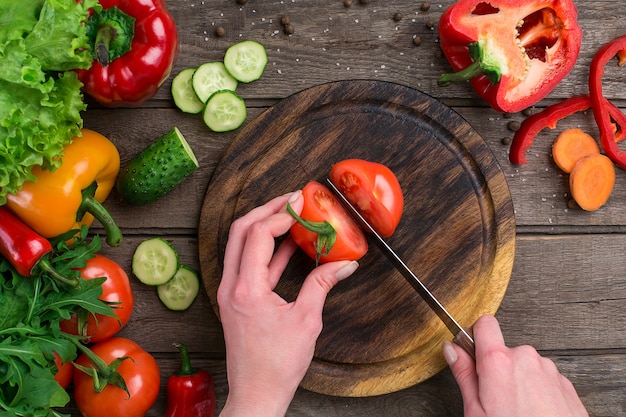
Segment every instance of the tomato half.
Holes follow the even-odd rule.
[[[91,350],[97,355],[108,365],[116,359],[126,356],[130,359],[123,360],[117,370],[124,379],[129,392],[130,396],[122,389],[113,385],[108,385],[100,392],[95,391],[93,377],[78,369],[74,369],[74,397],[77,406],[84,417],[143,417],[156,401],[160,388],[160,371],[155,358],[134,342],[128,338],[114,337],[91,346]],[[79,365],[95,368],[92,361],[83,353],[76,361]]]
[[[359,159],[348,159],[337,163],[331,168],[330,177],[332,181],[346,197],[359,211],[362,215],[382,237],[388,237],[392,235],[400,221],[402,215],[404,204],[403,194],[398,180],[394,173],[385,165]]]
[[[334,229],[336,233],[336,239],[330,250],[326,255],[319,258],[319,263],[341,260],[356,260],[364,256],[368,249],[368,245],[364,233],[327,187],[315,181],[310,181],[302,190],[304,204],[300,217],[305,220],[313,222],[328,222]],[[312,259],[316,259],[317,254],[316,245],[318,234],[309,230],[298,222],[291,227],[290,232],[293,239]]]
[[[102,291],[101,300],[113,303],[112,307],[117,317],[106,316],[98,314],[94,315],[86,312],[81,318],[81,313],[75,314],[69,319],[61,322],[60,327],[66,333],[88,337],[90,342],[96,343],[107,339],[113,336],[123,328],[129,320],[134,307],[134,296],[128,275],[118,263],[97,253],[93,258],[88,260],[85,267],[80,270],[81,277],[87,280],[106,276],[106,280],[102,285]]]

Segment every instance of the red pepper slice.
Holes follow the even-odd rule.
[[[623,120],[620,121],[609,109],[609,101],[603,96],[602,79],[604,72],[604,67],[613,57],[617,56],[619,60],[618,65],[623,65],[626,60],[626,34],[602,46],[594,56],[590,64],[589,85],[592,108],[594,116],[600,132],[600,144],[605,153],[617,165],[622,169],[626,169],[626,152],[619,149],[618,144],[613,134],[614,127],[611,117],[615,120],[618,125],[617,129],[622,130],[626,129],[626,125]]]
[[[23,276],[28,277],[36,275],[38,271],[44,272],[48,274],[59,281],[74,287],[78,285],[78,280],[72,280],[62,275],[55,270],[50,262],[49,257],[53,249],[51,243],[46,239],[35,232],[4,207],[0,207],[0,254],[11,263],[17,272]]]
[[[577,10],[572,0],[533,0],[521,2],[517,0],[460,0],[445,11],[440,20],[438,29],[441,47],[454,71],[461,71],[460,75],[443,75],[438,84],[444,86],[454,81],[469,80],[478,95],[488,102],[491,107],[499,111],[516,112],[535,104],[551,92],[554,88],[572,69],[579,54],[582,38],[582,31],[577,21]]]
[[[521,124],[520,129],[516,131],[511,145],[509,159],[514,164],[527,164],[526,152],[532,144],[537,134],[545,128],[556,129],[557,122],[577,112],[589,109],[592,105],[589,95],[585,94],[574,96],[549,106],[542,111],[532,115],[525,119]],[[612,135],[614,142],[618,142],[626,138],[626,131],[619,126],[626,127],[626,115],[612,103],[607,100],[606,104],[611,116],[615,119],[618,126],[616,129],[612,128]]]
[[[181,368],[174,374],[169,377],[167,384],[167,397],[168,399],[165,417],[214,417],[216,401],[213,382],[211,376],[206,370],[193,368],[189,356],[186,346],[182,344],[176,344],[181,354]]]
[[[101,104],[108,107],[137,106],[155,95],[159,88],[170,74],[178,52],[179,38],[174,19],[169,13],[164,0],[99,0],[103,10],[92,14],[87,25],[87,32],[93,45],[94,61],[90,69],[77,71],[85,92],[91,96]]]

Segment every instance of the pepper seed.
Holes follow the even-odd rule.
[[[395,22],[399,22],[401,21],[403,17],[401,13],[397,12],[393,15],[393,19]]]
[[[420,10],[423,11],[428,11],[430,8],[430,3],[426,2],[423,2],[420,7]]]
[[[218,26],[215,30],[215,34],[216,36],[221,38],[221,37],[225,36],[225,31],[224,27],[220,26]]]

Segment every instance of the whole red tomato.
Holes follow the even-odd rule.
[[[102,285],[102,291],[101,300],[113,303],[112,307],[117,317],[106,316],[98,314],[94,315],[86,312],[75,314],[69,319],[60,323],[61,329],[67,333],[88,337],[90,342],[96,343],[107,339],[113,336],[123,328],[129,320],[134,307],[134,295],[132,291],[128,275],[121,266],[109,258],[97,254],[92,258],[88,260],[85,267],[80,270],[81,277],[87,280],[106,276],[106,280]]]
[[[308,222],[321,223],[326,222],[331,225],[334,230],[334,242],[326,255],[318,242],[318,233],[310,230],[298,221],[290,228],[290,233],[295,242],[313,259],[317,259],[321,263],[340,260],[356,260],[364,256],[368,249],[368,245],[364,233],[327,187],[315,181],[311,181],[302,189],[304,203],[300,218]]]
[[[127,338],[113,337],[103,342],[97,343],[91,347],[92,352],[99,357],[108,365],[119,358],[128,357],[119,364],[117,371],[124,379],[129,393],[114,385],[106,385],[102,391],[96,393],[93,377],[76,368],[74,374],[74,396],[76,404],[84,417],[143,417],[152,406],[157,398],[160,387],[160,373],[158,365],[154,357],[144,350],[135,342]],[[87,355],[83,354],[77,359],[76,364],[88,367],[97,368]]]
[[[332,181],[346,197],[359,211],[362,215],[382,237],[388,237],[392,235],[401,219],[404,203],[403,194],[398,180],[394,173],[386,166],[382,164],[358,159],[348,159],[337,163],[331,168],[330,177]]]
[[[63,362],[59,355],[54,351],[54,362],[57,368],[57,371],[54,376],[55,381],[65,389],[70,385],[72,379],[73,373],[74,368],[71,362]]]

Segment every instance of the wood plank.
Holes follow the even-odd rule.
[[[443,73],[450,70],[448,63],[439,51],[437,31],[432,29],[430,24],[436,24],[444,10],[452,4],[453,0],[447,0],[431,4],[430,11],[420,11],[421,2],[396,1],[393,5],[380,2],[346,8],[339,0],[321,0],[307,1],[305,6],[299,3],[276,0],[249,3],[244,6],[199,0],[192,2],[168,2],[169,8],[182,32],[181,39],[181,52],[174,71],[196,66],[208,60],[221,60],[227,47],[244,37],[262,41],[268,51],[269,62],[267,73],[260,81],[240,87],[245,97],[281,98],[308,86],[330,81],[365,78],[399,82],[443,99],[457,100],[461,97],[468,104],[485,107],[468,85],[457,85],[443,89],[436,86],[436,79]],[[604,43],[623,34],[624,21],[622,16],[615,12],[615,2],[610,0],[587,2],[577,2],[579,21],[584,33],[580,56],[571,74],[550,94],[549,98],[562,98],[586,91],[586,85],[579,81],[587,78],[589,63],[594,52]],[[291,35],[284,35],[279,18],[288,14],[296,32]],[[149,106],[155,105],[161,101],[170,102],[168,81]],[[610,90],[610,97],[626,99],[626,91],[615,84]],[[218,38],[213,34],[217,26],[225,27],[225,37]],[[413,39],[417,34],[422,40],[421,46],[414,46]],[[397,12],[404,16],[400,22],[393,21],[393,16]]]
[[[474,108],[454,107],[456,111],[478,131],[488,144],[505,173],[513,199],[518,230],[523,233],[523,226],[538,227],[545,233],[553,233],[558,227],[571,227],[578,232],[592,226],[606,226],[626,228],[626,171],[618,169],[614,192],[606,206],[595,212],[586,212],[569,206],[571,198],[569,194],[568,177],[559,170],[551,159],[550,148],[559,131],[572,127],[579,127],[593,134],[597,131],[591,112],[580,113],[559,123],[555,130],[546,129],[538,135],[528,153],[528,165],[512,165],[508,160],[509,146],[502,143],[503,138],[512,136],[513,132],[507,127],[510,121],[522,122],[525,116],[518,114],[509,119],[494,111]],[[187,230],[192,233],[197,226],[203,197],[209,182],[218,162],[239,131],[218,134],[209,131],[199,118],[181,113],[173,109],[93,110],[85,114],[85,126],[98,131],[111,139],[119,149],[123,163],[173,126],[178,126],[193,147],[200,163],[200,168],[182,184],[160,200],[147,206],[131,207],[119,201],[119,195],[114,191],[105,203],[121,227],[133,234],[133,230],[149,228],[156,230],[169,229],[169,233],[179,230]],[[266,108],[250,108],[249,122]],[[144,215],[147,209],[151,215]]]
[[[245,37],[261,41],[268,48],[269,66],[261,80],[240,86],[238,92],[247,100],[249,122],[273,104],[294,93],[325,82],[349,79],[373,79],[406,85],[436,97],[462,115],[484,137],[506,175],[515,208],[517,237],[514,270],[498,315],[509,345],[530,344],[555,360],[562,373],[571,378],[592,416],[626,416],[625,392],[626,338],[624,303],[626,288],[623,277],[626,261],[622,255],[626,242],[626,173],[618,169],[616,187],[608,204],[598,212],[587,213],[570,207],[566,175],[560,173],[550,159],[550,146],[559,130],[577,126],[597,135],[591,112],[580,113],[560,123],[555,131],[541,131],[529,153],[529,164],[515,167],[508,162],[508,147],[501,139],[513,135],[507,126],[511,120],[521,122],[525,114],[503,115],[489,108],[466,83],[443,89],[436,85],[437,77],[450,69],[439,48],[437,32],[431,27],[453,0],[432,3],[429,12],[420,11],[420,2],[405,1],[358,3],[347,9],[340,0],[312,0],[305,2],[270,0],[239,6],[233,1],[166,1],[177,22],[181,37],[180,55],[173,72],[211,60],[221,60],[227,47]],[[153,99],[136,109],[103,109],[91,100],[84,125],[110,137],[119,149],[123,163],[174,125],[179,127],[196,152],[202,166],[191,177],[164,198],[148,206],[130,207],[120,201],[115,191],[105,203],[125,232],[125,243],[119,248],[103,248],[102,253],[120,262],[128,272],[133,250],[140,241],[150,236],[166,236],[180,252],[182,262],[199,269],[197,230],[202,200],[217,163],[240,131],[218,134],[208,131],[198,115],[187,115],[176,110],[170,96],[171,76]],[[179,365],[172,342],[187,343],[196,364],[207,368],[215,378],[219,410],[227,396],[222,329],[203,290],[193,306],[185,312],[170,312],[159,303],[155,289],[132,280],[137,302],[132,318],[121,334],[135,340],[156,356],[163,374],[161,395],[148,416],[162,416],[165,409],[165,378]],[[449,370],[445,370],[422,384],[388,395],[365,398],[340,398],[299,390],[287,416],[462,416],[462,401]],[[581,53],[572,72],[537,108],[586,91],[589,64],[595,51],[604,43],[624,33],[624,19],[613,0],[576,2],[584,35]],[[626,91],[623,87],[624,69],[611,62],[604,77],[605,94],[626,110]],[[283,34],[279,17],[289,15],[296,31],[290,36]],[[212,31],[221,24],[226,30],[226,36],[217,39]],[[413,36],[421,37],[422,46],[414,46]],[[392,19],[396,11],[404,16],[399,22]],[[99,224],[92,231],[101,232]]]
[[[376,397],[354,398],[327,396],[299,389],[286,415],[288,417],[309,417],[313,416],[336,417],[356,416],[365,417],[392,416],[415,417],[463,417],[463,408],[460,392],[448,368],[427,381],[415,386],[397,392]],[[573,357],[565,355],[546,355],[554,361],[562,373],[572,380],[591,416],[596,417],[610,417],[623,416],[626,411],[624,400],[626,396],[626,353],[604,354]],[[205,368],[212,376],[215,385],[218,411],[222,409],[228,392],[224,362],[193,355],[192,359],[194,366]],[[161,394],[156,403],[146,416],[151,417],[163,416],[166,408],[165,386],[167,377],[177,369],[179,363],[177,357],[159,355],[157,359],[161,369]],[[80,415],[72,403],[65,411]]]
[[[541,350],[561,350],[626,349],[626,328],[615,324],[626,322],[626,313],[622,307],[626,298],[626,284],[623,279],[623,272],[626,268],[626,259],[619,255],[626,245],[626,235],[571,235],[557,236],[523,235],[517,237],[515,262],[509,286],[498,313],[506,339],[511,345],[531,344]],[[157,299],[155,289],[141,284],[134,277],[132,281],[137,305],[129,323],[122,333],[133,337],[152,352],[169,352],[172,343],[181,341],[189,344],[191,351],[220,356],[224,353],[220,324],[214,314],[207,296],[203,291],[192,307],[187,312],[174,312],[166,310]],[[173,236],[168,238],[179,252],[183,263],[198,269],[197,242],[194,238]],[[132,236],[119,248],[103,248],[101,253],[116,260],[129,272],[133,249],[144,238]],[[169,336],[155,338],[154,333]],[[183,336],[186,340],[174,340]]]

